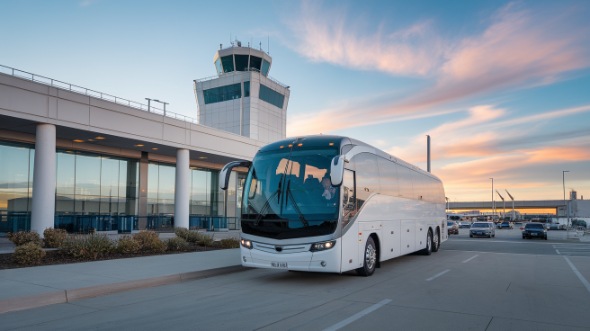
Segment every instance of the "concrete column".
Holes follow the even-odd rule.
[[[148,178],[149,160],[147,152],[142,152],[140,161],[139,162],[139,184],[138,191],[139,195],[138,200],[138,209],[137,213],[138,217],[138,230],[145,230],[147,227],[147,216],[148,212],[147,207],[148,182]],[[157,185],[157,183],[152,183],[152,185]]]
[[[175,205],[174,226],[176,227],[189,228],[189,212],[190,190],[190,154],[188,149],[178,149],[176,159],[175,193]]]
[[[31,231],[37,232],[42,236],[45,229],[54,227],[55,209],[56,179],[56,126],[49,124],[38,124],[36,128],[36,136],[33,179],[32,206],[31,225]]]

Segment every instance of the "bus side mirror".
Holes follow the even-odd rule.
[[[222,169],[219,176],[219,188],[223,190],[226,190],[228,186],[229,178],[231,174],[232,169],[236,167],[245,167],[249,168],[253,162],[249,161],[234,161],[225,165]]]
[[[331,160],[330,175],[331,185],[335,187],[337,187],[341,185],[343,181],[344,165],[345,161],[345,157],[342,155],[338,156],[336,156]]]

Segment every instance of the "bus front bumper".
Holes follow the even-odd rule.
[[[339,241],[335,246],[330,249],[322,251],[311,252],[308,247],[306,251],[292,252],[288,252],[288,246],[286,252],[271,252],[255,248],[249,249],[241,246],[241,262],[243,266],[248,267],[261,268],[316,272],[326,272],[341,273],[340,262],[341,261]]]

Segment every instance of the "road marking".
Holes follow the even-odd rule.
[[[586,288],[589,293],[590,293],[590,284],[584,277],[577,269],[569,259],[567,256],[563,256],[566,261],[569,265],[570,267]]]
[[[450,270],[451,269],[447,269],[443,271],[425,280],[427,281],[431,281],[449,272]]]
[[[560,255],[561,255],[560,251],[557,249],[555,249],[557,254]]]
[[[466,263],[474,259],[480,255],[475,255],[463,261],[462,262],[462,263]]]
[[[343,327],[369,314],[380,308],[388,303],[392,301],[393,300],[388,299],[384,299],[378,303],[371,306],[344,320],[325,329],[323,330],[326,331],[333,331],[338,330]]]

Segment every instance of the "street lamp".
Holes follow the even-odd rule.
[[[492,185],[491,195],[492,199],[492,219],[493,221],[493,216],[495,212],[494,199],[494,179],[492,178],[488,178],[491,179]]]
[[[163,113],[165,117],[166,115],[166,105],[170,103],[168,103],[163,101],[161,101],[157,99],[153,99],[153,101],[163,104]]]
[[[563,195],[564,205],[566,209],[567,225],[569,229],[570,224],[569,223],[569,209],[566,202],[565,187],[565,173],[570,171],[562,171],[562,177],[563,191]]]

